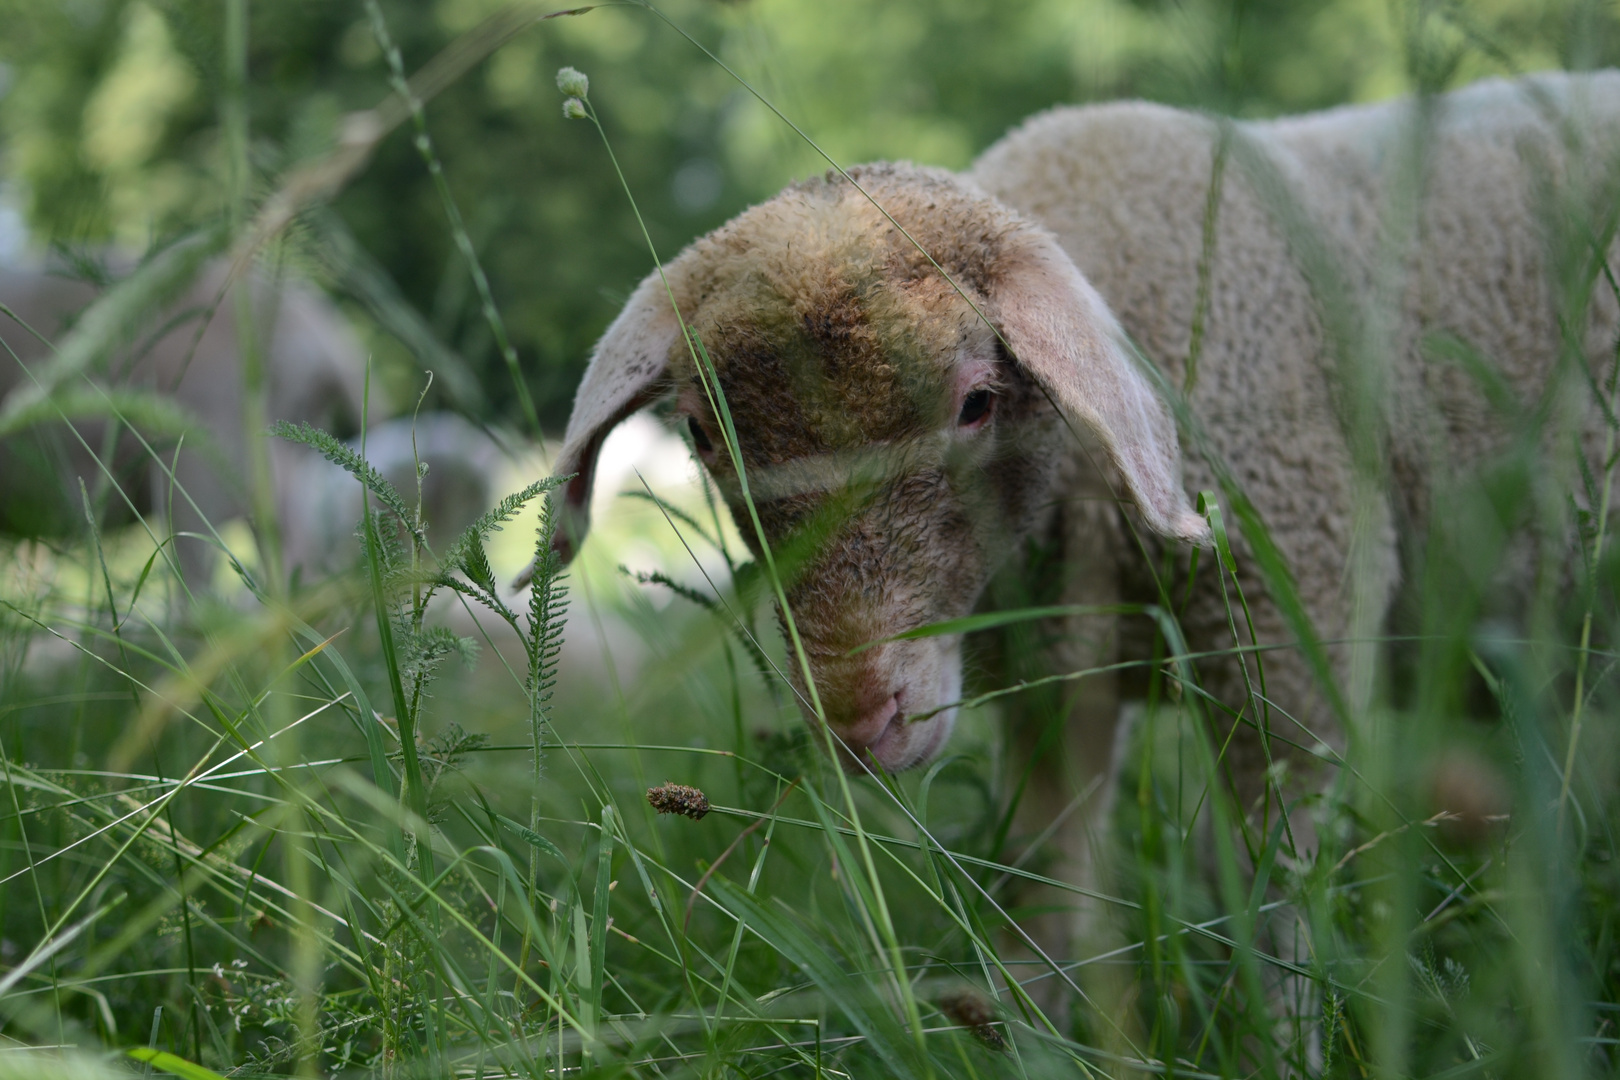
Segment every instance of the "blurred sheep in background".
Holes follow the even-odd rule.
[[[420,477],[421,516],[434,549],[441,552],[469,525],[505,493],[497,488],[505,476],[508,453],[495,438],[456,414],[440,412],[394,419],[368,429],[363,444],[364,456],[400,494],[408,507],[418,504],[417,462],[427,467]],[[278,497],[286,566],[305,580],[325,576],[353,565],[362,553],[355,534],[362,515],[362,489],[357,479],[340,467],[310,453],[289,464],[279,476]],[[348,440],[352,450],[363,450],[360,436]]]
[[[104,418],[36,423],[0,443],[0,531],[19,536],[60,537],[82,529],[84,509],[78,481],[93,495],[115,479],[135,512],[154,514],[178,533],[202,533],[249,512],[249,433],[245,430],[243,364],[235,303],[223,292],[229,265],[217,260],[166,310],[126,336],[104,365],[99,385],[160,391],[201,427],[195,438],[150,438],[151,452],[126,430],[111,434]],[[265,421],[307,422],[344,438],[359,430],[367,359],[345,318],[321,292],[300,281],[255,273],[252,277],[253,332],[265,365]],[[16,316],[0,319],[0,337],[5,353],[0,368],[0,400],[32,390],[33,378],[54,350],[34,335],[59,343],[99,293],[91,282],[66,276],[60,268],[36,263],[0,267],[0,299]],[[183,537],[175,544],[182,568],[193,585],[205,582],[214,557],[207,541]],[[286,502],[286,478],[311,452],[273,439],[268,448],[271,470]],[[114,522],[125,499],[114,492],[107,501]],[[386,411],[373,396],[373,416]],[[175,496],[166,469],[173,465]]]
[[[210,265],[186,294],[113,356],[101,384],[158,390],[201,426],[174,457],[180,439],[143,432],[154,451],[124,430],[103,459],[137,511],[167,522],[172,509],[174,531],[204,535],[235,517],[251,516],[242,360],[234,303],[220,296],[229,266],[222,261]],[[254,331],[263,353],[267,393],[265,420],[309,424],[345,439],[359,451],[366,357],[341,311],[317,289],[301,281],[254,276]],[[455,414],[434,412],[390,421],[380,394],[372,393],[365,455],[411,506],[417,501],[416,463],[428,466],[421,478],[422,515],[436,548],[446,545],[499,498],[505,453],[495,438]],[[83,529],[84,511],[78,482],[93,494],[106,482],[98,458],[109,435],[104,418],[73,419],[73,430],[63,421],[35,424],[0,444],[0,533],[61,538]],[[359,557],[355,534],[363,509],[358,480],[304,446],[270,437],[268,449],[285,570],[306,582],[342,570]],[[16,320],[53,342],[60,340],[99,293],[93,284],[37,263],[0,268],[0,299],[17,317],[0,319],[0,340],[9,351],[0,367],[0,399],[28,386],[51,350]],[[206,584],[214,562],[212,544],[184,535],[176,542],[182,568],[193,588]],[[122,501],[115,493],[106,511],[117,522]],[[177,493],[171,500],[167,466],[173,464]]]

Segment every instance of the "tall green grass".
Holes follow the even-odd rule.
[[[693,586],[680,562],[637,582],[581,568],[566,576],[553,554],[548,480],[518,490],[459,537],[441,537],[358,453],[313,429],[278,429],[351,471],[368,496],[353,575],[297,586],[280,569],[275,529],[216,528],[222,571],[210,588],[181,578],[162,522],[111,528],[87,489],[85,530],[66,544],[5,540],[0,592],[0,1076],[215,1075],[865,1077],[1113,1076],[1576,1077],[1617,1071],[1614,622],[1617,563],[1608,524],[1614,441],[1596,470],[1573,465],[1559,410],[1502,399],[1503,422],[1516,436],[1479,482],[1438,491],[1434,526],[1414,549],[1400,636],[1368,626],[1356,684],[1330,690],[1353,737],[1345,759],[1328,754],[1326,791],[1293,810],[1314,820],[1320,854],[1298,851],[1275,808],[1235,806],[1223,785],[1221,738],[1232,718],[1198,693],[1198,670],[1168,604],[1133,612],[1157,633],[1113,819],[1091,823],[1107,856],[1096,889],[1050,879],[1012,830],[1020,772],[1004,714],[1060,715],[1064,689],[1087,675],[1028,666],[1039,643],[1041,552],[1032,552],[993,587],[1014,613],[973,623],[977,679],[947,757],[901,778],[853,778],[831,767],[783,672],[804,658],[767,629],[795,555],[749,564],[714,499],[688,506],[638,492],[655,528],[729,575]],[[144,265],[87,313],[39,378],[47,405],[215,250],[247,260],[361,162],[334,154],[255,206],[246,182],[246,119],[226,100],[237,179],[228,223]],[[1355,307],[1326,266],[1314,275],[1350,388],[1346,408],[1367,493],[1383,484],[1376,413],[1379,311]],[[513,28],[480,30],[427,76],[408,79],[376,5],[369,7],[398,96],[368,138],[407,120],[474,281],[484,278],[431,141],[428,98]],[[1228,584],[1234,641],[1261,676],[1267,641],[1251,646],[1229,527],[1286,610],[1290,581],[1238,483],[1200,500],[1220,542],[1199,568]],[[1566,217],[1553,262],[1569,328],[1616,282],[1600,259],[1614,229],[1612,185]],[[1112,943],[1093,955],[1038,958],[1018,936],[1039,885],[1102,913]],[[1509,611],[1492,583],[1516,557],[1502,523],[1537,541],[1544,568],[1527,609]],[[1612,412],[1620,363],[1586,371],[1574,329],[1555,393],[1599,394]],[[690,818],[657,814],[646,791],[667,781],[701,789],[710,810]],[[530,591],[509,590],[494,545],[529,527]],[[1490,381],[1491,359],[1438,340],[1433,350]],[[101,415],[143,431],[146,414],[110,394]],[[620,673],[626,627],[638,635],[639,671]],[[486,316],[510,363],[501,318],[481,283]],[[1297,648],[1324,650],[1299,612]],[[240,22],[228,20],[227,51],[245,49]],[[596,670],[568,670],[597,641]],[[274,505],[259,467],[256,505]]]

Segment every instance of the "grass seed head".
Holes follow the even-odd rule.
[[[665,784],[648,789],[646,796],[650,805],[660,814],[679,814],[698,821],[710,811],[710,804],[702,791],[694,787],[666,782]]]
[[[1004,1050],[1007,1046],[1005,1035],[995,1026],[997,1017],[993,1004],[977,990],[969,987],[964,987],[947,992],[939,998],[938,1005],[947,1018],[952,1022],[966,1028],[982,1043],[991,1049]]]
[[[1500,834],[1512,810],[1511,787],[1500,769],[1484,755],[1469,746],[1454,744],[1443,749],[1429,766],[1428,785],[1432,811],[1445,813],[1447,817],[1440,822],[1442,835],[1451,842],[1464,847],[1480,847]]]
[[[564,66],[557,71],[556,83],[559,90],[565,95],[572,98],[585,98],[588,94],[588,79],[586,75],[572,66]]]

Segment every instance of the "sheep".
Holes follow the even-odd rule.
[[[203,425],[208,445],[195,438],[172,465],[186,496],[173,499],[172,516],[175,531],[207,533],[205,523],[218,524],[247,512],[248,440],[243,427],[243,380],[235,307],[228,296],[215,307],[229,267],[224,261],[206,265],[195,284],[164,313],[141,328],[109,364],[110,382],[160,389]],[[271,280],[252,275],[257,334],[264,347],[267,422],[278,419],[310,423],[346,436],[360,427],[366,357],[343,315],[317,289],[293,279]],[[72,434],[59,424],[39,424],[0,445],[0,527],[15,534],[71,531],[83,517],[73,476],[95,489],[100,468]],[[0,299],[28,326],[50,340],[58,340],[97,293],[89,283],[64,277],[42,265],[0,267]],[[107,464],[121,482],[150,492],[138,509],[168,518],[168,477],[134,439],[121,439]],[[7,354],[0,363],[0,399],[32,385],[27,371],[48,360],[49,348],[11,319],[0,318],[0,336]],[[213,551],[204,541],[182,538],[175,547],[191,584],[206,584]],[[276,439],[268,447],[274,477],[286,473],[311,452]],[[103,424],[81,421],[77,424],[92,452],[101,453]],[[373,417],[387,412],[374,398]]]
[[[993,574],[1034,539],[1055,547],[1063,571],[1055,602],[1099,612],[1055,620],[1054,670],[1104,669],[1074,684],[1061,750],[1039,754],[1023,804],[1027,822],[1054,821],[1085,805],[1056,836],[1051,876],[1083,884],[1091,874],[1090,829],[1110,808],[1124,701],[1142,689],[1116,662],[1151,657],[1147,620],[1107,610],[1185,593],[1191,549],[1211,544],[1211,526],[1188,492],[1243,490],[1292,574],[1302,606],[1321,642],[1345,641],[1358,626],[1378,634],[1400,586],[1402,538],[1421,535],[1433,489],[1488,456],[1506,437],[1479,382],[1424,355],[1424,335],[1441,330],[1494,359],[1505,385],[1529,401],[1547,385],[1559,352],[1558,298],[1548,283],[1548,235],[1537,209],[1549,191],[1597,171],[1620,141],[1620,73],[1491,81],[1437,98],[1343,108],[1296,118],[1237,124],[1137,101],[1039,113],[989,148],[964,175],[905,163],[868,165],[798,183],[698,240],[641,283],[594,349],[553,471],[564,478],[565,557],[585,536],[594,458],[607,431],[636,410],[666,399],[756,554],[790,549],[797,529],[822,529],[814,554],[786,581],[785,598],[813,680],[793,666],[795,688],[825,719],[848,766],[904,770],[940,753],[963,692],[960,636],[893,640],[899,633],[974,612]],[[1321,757],[1345,751],[1346,734],[1304,651],[1285,648],[1266,657],[1268,698],[1300,723],[1269,744],[1241,727],[1227,755],[1240,805],[1250,805],[1286,761],[1292,798],[1322,783]],[[1198,665],[1204,689],[1254,720],[1221,589],[1206,560],[1180,618],[1190,652],[1228,651]],[[1296,627],[1237,536],[1239,572],[1260,643],[1296,643]],[[1401,246],[1398,191],[1404,152],[1424,147],[1411,246]],[[1614,345],[1616,305],[1600,288],[1586,315],[1585,345],[1595,364]],[[711,362],[733,423],[742,466],[733,463],[704,367]],[[1036,935],[1052,950],[1071,947],[1084,924],[1056,915]],[[1353,650],[1330,645],[1327,661],[1338,686],[1357,675]],[[1342,310],[1377,312],[1387,296],[1395,318],[1358,327]],[[1367,451],[1368,417],[1382,420],[1388,439]],[[1589,450],[1602,421],[1595,407],[1581,416]],[[1309,820],[1294,819],[1301,855],[1313,845]],[[1173,554],[1179,579],[1158,580]]]

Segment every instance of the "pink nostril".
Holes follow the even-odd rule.
[[[880,738],[900,712],[898,694],[892,695],[882,704],[858,717],[853,723],[833,725],[836,732],[851,750],[858,751],[874,743]]]

